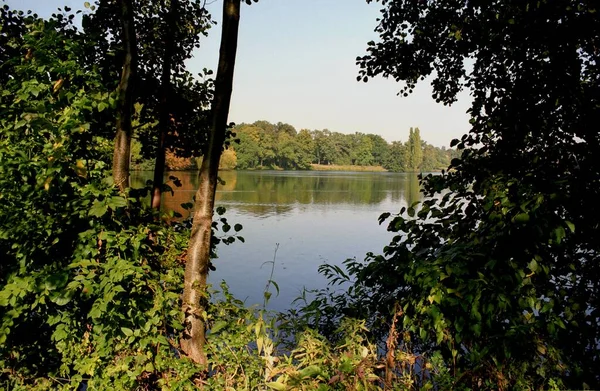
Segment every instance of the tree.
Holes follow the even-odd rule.
[[[383,165],[385,169],[395,172],[402,172],[407,171],[408,163],[408,151],[407,146],[403,143],[399,141],[393,141],[389,147],[388,157],[387,158]]]
[[[255,137],[245,131],[239,129],[235,129],[240,144],[234,146],[237,158],[237,168],[242,169],[247,169],[256,168],[259,163],[259,155],[260,147]]]
[[[118,102],[116,126],[116,132],[114,144],[113,165],[113,176],[115,183],[122,191],[129,186],[129,176],[130,154],[132,134],[132,119],[134,99],[134,87],[136,78],[137,62],[137,52],[136,33],[133,14],[133,6],[131,0],[121,0],[118,2],[121,10],[120,18],[122,26],[122,40],[125,53],[120,82],[117,88]]]
[[[383,166],[388,158],[389,150],[389,145],[385,139],[379,135],[373,134],[367,134],[367,136],[371,141],[373,147],[372,148],[373,163],[377,165]]]
[[[251,125],[245,124],[238,124],[234,129],[239,141],[235,148],[239,156],[239,167],[240,169],[268,166],[275,164],[276,152],[275,128],[269,123],[265,121],[258,121]]]
[[[127,137],[135,137],[141,144],[143,157],[155,159],[155,174],[152,204],[157,208],[160,204],[165,152],[170,151],[181,157],[199,156],[207,138],[207,107],[212,95],[212,80],[207,77],[213,72],[203,69],[204,80],[199,80],[187,71],[184,64],[193,49],[199,46],[200,37],[205,35],[212,22],[208,13],[201,2],[186,0],[175,0],[167,2],[158,2],[150,0],[141,0],[130,3],[127,8],[133,23],[127,24],[131,29],[136,22],[135,30],[128,32],[136,38],[130,42],[124,41],[123,28],[118,22],[123,19],[121,1],[100,1],[95,12],[83,16],[82,25],[85,32],[84,39],[88,40],[90,49],[86,56],[88,62],[98,66],[107,86],[115,85],[116,74],[122,71],[114,65],[120,60],[126,61],[129,46],[135,52],[137,61],[136,73],[131,75],[130,84],[135,83],[135,91],[130,91],[132,103],[135,103],[136,110],[131,110],[128,116],[136,125]],[[120,171],[124,172],[129,159],[124,148],[119,154]],[[114,111],[110,105],[103,114],[108,120]],[[96,130],[102,134],[115,131],[105,127]],[[119,135],[124,142],[122,147],[130,141]]]
[[[411,171],[419,171],[423,162],[423,155],[422,142],[420,136],[420,132],[418,128],[413,129],[411,126],[409,133],[409,137],[407,142],[408,154],[408,169]]]
[[[151,206],[155,209],[160,210],[163,180],[165,168],[166,154],[166,139],[169,132],[171,119],[168,103],[171,90],[171,76],[173,64],[173,47],[177,41],[174,32],[177,27],[179,8],[179,0],[171,0],[168,12],[165,17],[165,21],[163,29],[164,42],[164,46],[162,58],[162,68],[160,84],[160,105],[158,129],[158,139],[153,181],[153,188],[151,200]]]
[[[318,164],[324,164],[324,155],[327,153],[324,151],[327,134],[323,131],[319,130],[313,130],[312,134],[314,142],[314,151],[313,153],[315,157],[314,163]]]
[[[180,342],[182,350],[195,362],[206,364],[206,356],[204,352],[205,336],[205,325],[203,315],[207,308],[207,297],[206,288],[211,250],[212,222],[218,176],[219,161],[227,136],[227,121],[233,85],[233,78],[237,47],[240,12],[240,0],[224,0],[222,30],[218,68],[216,77],[214,99],[212,105],[212,120],[208,145],[205,151],[199,175],[199,186],[196,196],[194,216],[185,271],[184,290],[182,301],[182,308],[184,315],[184,330]]]
[[[351,164],[351,159],[350,155],[352,146],[351,141],[352,137],[338,132],[332,132],[328,138],[330,151],[329,154],[332,164],[345,165]]]
[[[421,167],[421,170],[425,172],[448,168],[450,161],[443,155],[442,150],[435,147],[423,141],[422,143],[423,147],[423,159]]]
[[[600,14],[593,1],[555,1],[449,2],[417,1],[383,1],[382,17],[378,26],[379,42],[369,43],[368,54],[357,60],[363,80],[380,75],[404,82],[402,95],[410,93],[418,81],[432,74],[433,98],[448,105],[455,101],[460,90],[466,87],[473,97],[470,132],[452,143],[462,151],[460,159],[453,159],[450,173],[424,178],[424,195],[435,197],[424,202],[420,209],[409,208],[390,222],[389,230],[400,233],[379,257],[370,258],[368,263],[353,265],[358,281],[355,289],[363,292],[372,310],[387,313],[397,300],[404,305],[405,324],[424,352],[439,349],[456,372],[466,374],[458,381],[474,388],[544,387],[551,377],[569,387],[600,387],[597,369],[600,364],[600,306],[599,211],[600,182],[598,121],[600,117],[600,55],[598,48],[600,32]]]
[[[197,83],[180,83],[186,76],[184,62],[191,57],[192,50],[199,47],[199,40],[201,35],[206,33],[211,21],[209,16],[201,2],[195,2],[172,0],[168,6],[154,5],[158,9],[152,13],[157,14],[160,22],[159,28],[154,31],[150,30],[150,38],[154,41],[160,42],[162,47],[158,111],[158,132],[151,204],[153,208],[160,209],[163,180],[165,168],[165,157],[168,149],[175,150],[172,140],[169,144],[169,137],[178,138],[180,132],[185,133],[185,123],[202,128],[202,122],[190,115],[193,110],[181,112],[176,105],[182,103],[177,94],[173,93],[173,79],[181,85],[175,87],[191,90]],[[193,104],[201,106],[207,99],[201,96],[191,98]],[[182,114],[193,118],[182,118]],[[194,109],[202,111],[202,106]]]
[[[373,149],[373,144],[370,137],[364,134],[360,133],[356,133],[353,135],[347,135],[347,137],[350,141],[350,146],[349,151],[351,162],[356,165],[367,166],[373,164],[373,157],[372,153]]]
[[[0,381],[12,388],[33,389],[82,388],[85,376],[88,388],[97,388],[98,383],[117,384],[126,389],[143,387],[144,380],[120,376],[114,365],[124,359],[131,371],[144,371],[135,363],[149,362],[143,357],[173,357],[172,346],[163,338],[175,332],[173,316],[154,315],[168,309],[163,298],[170,296],[168,307],[180,296],[177,285],[181,286],[181,273],[168,260],[164,248],[181,249],[181,245],[165,239],[173,234],[167,226],[152,227],[157,241],[149,241],[147,224],[153,217],[144,211],[138,195],[131,191],[126,198],[106,181],[110,171],[111,142],[97,133],[108,107],[113,104],[114,85],[105,85],[97,64],[90,64],[86,56],[93,42],[72,24],[75,14],[59,13],[46,20],[20,14],[3,7],[0,16],[3,27],[7,18],[25,26],[1,44],[19,48],[1,67],[12,76],[2,86],[0,101],[0,198],[0,350]],[[133,336],[133,330],[151,320],[156,327],[145,327],[143,344],[124,339]],[[70,377],[59,382],[54,379]]]
[[[300,156],[299,161],[301,162],[299,165],[309,169],[311,163],[315,160],[314,152],[315,150],[315,142],[309,130],[305,129],[301,129],[296,138],[299,144],[300,153],[299,154]]]

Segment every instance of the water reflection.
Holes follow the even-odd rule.
[[[393,234],[386,231],[386,225],[379,225],[377,219],[384,212],[398,212],[400,208],[420,199],[418,178],[416,174],[315,172],[231,171],[219,173],[225,184],[218,187],[216,204],[226,206],[228,220],[232,223],[241,223],[244,227],[241,233],[247,242],[219,247],[215,264],[217,270],[209,275],[209,282],[217,286],[222,279],[229,283],[232,293],[250,305],[262,303],[264,287],[271,270],[260,266],[273,259],[274,247],[279,243],[274,278],[280,289],[280,295],[271,299],[270,308],[278,310],[289,308],[290,303],[301,294],[303,287],[310,289],[324,287],[327,281],[316,272],[320,264],[327,263],[340,265],[345,259],[353,257],[361,259],[369,252],[381,253],[384,246],[388,244]],[[174,172],[169,174],[179,178],[182,186],[175,189],[174,195],[165,194],[163,208],[175,210],[185,216],[187,212],[180,205],[192,200],[198,185],[197,172]],[[133,186],[142,186],[153,174],[149,172],[137,172],[132,177]]]
[[[400,173],[368,173],[272,171],[226,171],[219,174],[224,183],[218,186],[216,199],[217,204],[229,206],[257,217],[263,217],[275,214],[286,214],[303,205],[323,206],[337,204],[350,204],[360,206],[382,204],[385,200],[395,204],[404,203],[409,205],[420,199],[418,178],[416,174]],[[166,177],[173,175],[181,181],[182,186],[175,189],[175,195],[165,194],[163,207],[176,211],[185,215],[186,211],[181,207],[182,203],[191,202],[198,186],[197,172],[170,172]],[[141,187],[151,176],[151,172],[137,172],[132,177],[132,185]]]

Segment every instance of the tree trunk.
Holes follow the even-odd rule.
[[[196,194],[194,217],[186,264],[182,308],[185,317],[184,322],[185,327],[181,341],[181,347],[188,357],[198,363],[206,364],[206,357],[204,353],[205,335],[205,326],[203,316],[207,303],[206,286],[210,253],[211,229],[213,214],[219,162],[224,142],[232,90],[234,69],[237,45],[240,10],[240,0],[224,0],[222,32],[219,61],[215,86],[215,91],[212,107],[212,121],[208,144],[204,154],[199,176],[200,185]]]
[[[171,79],[172,61],[174,41],[173,35],[179,5],[179,0],[172,0],[170,6],[169,12],[166,19],[164,35],[165,35],[165,47],[163,57],[163,65],[161,79],[161,87],[158,142],[155,163],[152,197],[151,204],[152,208],[159,210],[161,205],[162,187],[165,168],[166,152],[165,142],[168,135],[170,124],[169,95],[171,88]]]
[[[129,187],[130,154],[132,131],[132,116],[134,95],[133,92],[136,69],[137,53],[134,20],[133,15],[132,0],[118,0],[121,8],[122,30],[122,38],[125,55],[120,82],[117,88],[118,97],[118,101],[116,125],[116,133],[114,145],[113,164],[113,177],[115,183],[122,192]]]

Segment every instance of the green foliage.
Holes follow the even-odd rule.
[[[297,133],[291,125],[281,124],[273,125],[266,121],[258,121],[250,125],[244,124],[237,125],[235,130],[239,143],[235,147],[238,169],[270,168],[275,169],[309,169],[312,163],[321,165],[356,166],[370,166],[379,165],[388,170],[397,172],[427,170],[431,171],[447,169],[452,158],[456,155],[454,150],[434,147],[421,141],[418,128],[413,134],[412,127],[408,143],[393,142],[389,144],[380,136],[372,134],[344,134],[327,130],[318,130],[310,131],[305,129]]]
[[[190,378],[198,375],[199,367],[177,356],[177,336],[181,328],[180,298],[183,286],[182,254],[190,233],[181,226],[158,225],[143,201],[148,189],[132,190],[127,197],[117,194],[106,174],[110,164],[105,160],[111,144],[97,134],[106,109],[114,106],[114,99],[105,87],[97,67],[86,62],[87,43],[62,17],[44,21],[2,9],[2,19],[23,27],[16,36],[4,36],[3,45],[17,53],[1,66],[10,76],[3,85],[0,97],[0,258],[0,382],[12,384],[14,389],[78,389],[82,383],[97,389],[128,389],[160,386],[164,384],[190,384]],[[215,242],[230,242],[230,236],[215,237]],[[236,224],[233,229],[238,232],[242,227]],[[225,230],[227,220],[221,219]]]
[[[393,142],[389,147],[389,153],[387,158],[382,165],[387,169],[394,172],[401,172],[408,171],[408,149],[404,143],[398,142]]]
[[[423,150],[422,141],[420,137],[420,131],[417,127],[416,129],[410,128],[408,142],[407,141],[408,157],[408,166],[409,170],[413,171],[417,171],[421,170],[423,161]]]
[[[62,28],[52,21],[28,20],[22,38],[21,54],[2,65],[12,75],[3,86],[0,102],[1,119],[0,154],[0,255],[0,383],[15,390],[76,390],[85,385],[89,389],[153,389],[190,390],[203,386],[209,389],[247,389],[283,387],[290,389],[346,389],[350,387],[378,388],[380,364],[373,345],[366,340],[362,322],[346,322],[339,345],[332,345],[308,330],[289,356],[276,351],[274,317],[247,308],[229,294],[225,285],[221,294],[215,292],[205,317],[209,329],[207,351],[211,366],[205,369],[180,356],[178,338],[182,327],[181,310],[184,250],[189,236],[185,223],[169,225],[158,223],[144,201],[149,189],[134,189],[126,196],[117,194],[106,174],[110,165],[105,159],[111,143],[94,133],[108,108],[115,104],[96,67],[88,65],[79,54],[85,47],[81,40],[66,37]],[[213,245],[240,240],[241,225],[229,223],[218,208]]]
[[[367,56],[357,58],[364,81],[379,74],[405,83],[402,94],[410,93],[418,81],[433,73],[433,94],[437,100],[450,105],[464,86],[473,96],[471,132],[451,144],[462,152],[460,158],[453,159],[450,173],[422,178],[426,201],[402,209],[398,215],[385,214],[380,220],[388,220],[388,229],[396,235],[380,255],[369,254],[364,263],[349,259],[346,270],[326,266],[323,270],[332,280],[352,284],[347,293],[329,298],[325,293],[309,309],[324,316],[318,323],[324,327],[335,323],[340,314],[367,317],[375,332],[383,335],[394,304],[401,302],[405,313],[404,324],[422,353],[439,351],[463,386],[479,389],[538,389],[549,387],[597,388],[600,383],[597,370],[600,360],[599,339],[599,290],[598,203],[600,184],[598,129],[599,103],[597,33],[600,22],[596,6],[584,1],[539,2],[518,1],[459,4],[421,1],[382,1],[382,18],[379,25],[380,42],[370,42]],[[434,158],[426,145],[422,165]],[[409,170],[420,164],[412,157],[407,160]],[[413,131],[409,145],[417,145],[418,133]]]
[[[235,147],[238,160],[237,168],[244,169],[262,168],[301,169],[309,169],[311,161],[311,146],[312,140],[307,132],[303,131],[298,134],[291,125],[280,123],[274,125],[264,121],[258,121],[251,125],[241,124],[234,129],[239,141],[239,145]]]
[[[140,154],[145,159],[153,159],[156,153],[160,112],[165,104],[169,117],[169,125],[165,140],[166,148],[180,157],[200,156],[207,140],[208,116],[208,107],[213,91],[212,71],[205,69],[198,75],[192,75],[184,65],[194,49],[199,47],[200,39],[206,35],[213,23],[210,15],[200,2],[179,0],[173,14],[169,14],[171,2],[160,2],[148,0],[135,1],[133,9],[136,22],[138,63],[135,93],[136,112],[134,118],[134,133],[141,147]],[[97,65],[104,84],[109,89],[115,89],[118,83],[124,56],[121,31],[120,2],[100,2],[93,13],[85,14],[82,21],[84,38],[90,45],[86,58],[88,62]],[[166,52],[171,60],[170,85],[163,87],[161,79]],[[107,121],[103,127],[107,138],[113,138],[111,122]],[[103,114],[109,118],[115,114],[111,109]],[[166,41],[171,41],[171,45],[166,45]],[[163,94],[167,99],[162,101]]]
[[[222,286],[222,293],[212,292],[211,304],[203,315],[209,330],[207,349],[209,368],[201,367],[181,355],[178,338],[182,328],[181,297],[183,289],[183,266],[190,222],[172,223],[157,222],[145,200],[150,188],[132,189],[128,195],[118,194],[107,175],[110,165],[106,158],[111,144],[102,136],[104,116],[114,108],[114,99],[102,79],[100,68],[84,59],[89,44],[66,24],[54,20],[20,19],[6,12],[23,26],[22,34],[4,42],[19,52],[1,66],[11,75],[3,85],[0,100],[0,257],[0,385],[20,390],[130,389],[192,390],[202,386],[208,389],[374,389],[381,388],[381,361],[374,346],[367,340],[363,322],[347,321],[339,332],[339,344],[331,344],[315,333],[307,330],[287,355],[277,351],[275,317],[246,307]],[[229,223],[220,207],[213,228],[212,247],[243,239],[239,234],[242,225]],[[292,128],[280,125],[282,137],[292,137]]]
[[[169,340],[178,326],[179,312],[173,304],[178,302],[182,278],[180,268],[174,268],[186,238],[169,227],[151,226],[152,215],[143,211],[135,193],[128,198],[116,195],[105,175],[107,164],[102,161],[106,141],[90,132],[95,126],[89,121],[113,102],[94,69],[81,62],[82,44],[65,36],[59,23],[28,18],[22,41],[23,58],[14,58],[3,66],[10,69],[11,77],[3,87],[1,100],[0,177],[0,253],[2,257],[0,299],[0,380],[8,379],[28,389],[76,389],[83,380],[91,387],[131,388],[144,383],[149,375],[162,371],[174,358]]]
[[[390,147],[387,141],[378,135],[370,134],[365,135],[370,139],[372,146],[371,153],[373,161],[372,164],[383,166],[390,156]]]

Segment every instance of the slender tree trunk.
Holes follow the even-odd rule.
[[[240,0],[224,0],[221,44],[219,61],[215,86],[215,91],[212,107],[212,121],[208,145],[205,151],[199,175],[199,186],[196,196],[194,217],[186,264],[182,307],[185,317],[184,322],[185,328],[181,341],[181,347],[188,357],[198,363],[205,364],[207,359],[204,353],[205,335],[205,327],[202,315],[206,308],[207,301],[206,290],[212,229],[212,222],[219,162],[224,142],[232,90],[234,69],[237,45],[240,11]]]
[[[170,6],[165,25],[165,49],[163,53],[163,65],[161,79],[160,114],[159,115],[159,133],[155,164],[153,183],[153,188],[151,204],[152,208],[159,210],[161,205],[162,187],[165,168],[166,152],[165,142],[168,135],[170,124],[169,96],[171,89],[171,77],[174,40],[173,35],[176,21],[178,20],[177,15],[179,4],[179,0],[172,0]]]
[[[129,186],[130,153],[132,133],[132,117],[134,96],[133,91],[136,74],[137,51],[133,13],[132,0],[119,0],[121,10],[122,28],[122,38],[125,55],[120,82],[117,88],[118,96],[118,101],[116,127],[116,133],[114,145],[113,164],[113,177],[115,183],[122,192]]]

